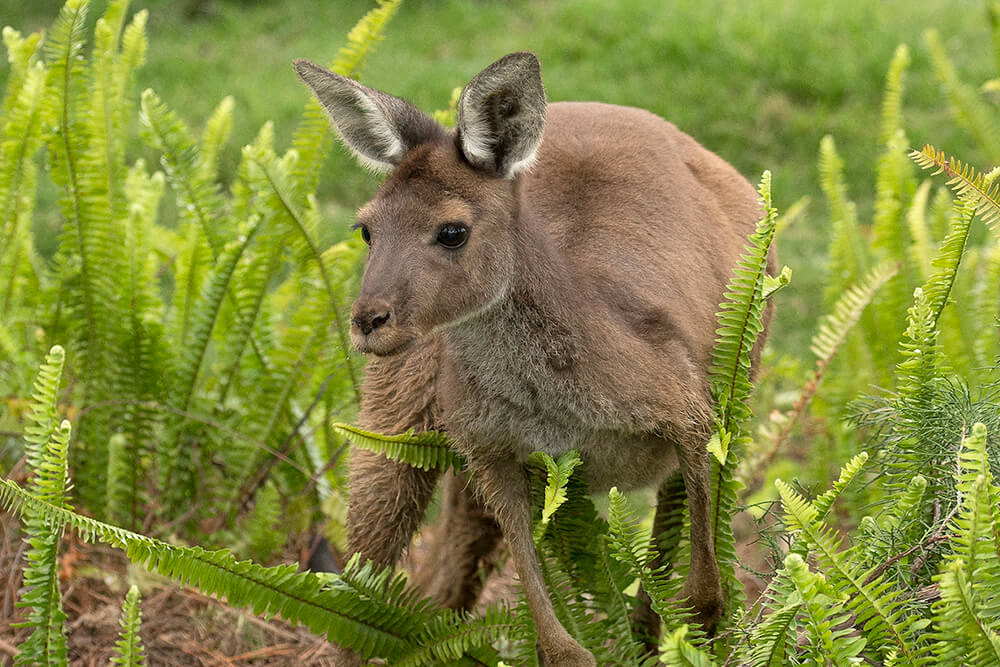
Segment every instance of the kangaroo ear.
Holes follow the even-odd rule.
[[[398,165],[409,149],[421,143],[445,137],[446,133],[435,121],[404,100],[365,86],[353,80],[329,71],[309,61],[300,59],[294,61],[294,67],[299,77],[311,90],[328,115],[336,131],[362,164],[377,171],[383,171]]]
[[[473,78],[463,91],[459,100],[457,123],[461,149],[467,160],[475,167],[505,178],[511,178],[527,169],[532,162],[543,135],[546,109],[546,100],[538,59],[530,51],[510,54],[493,63]]]

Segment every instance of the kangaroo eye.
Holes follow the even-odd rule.
[[[362,238],[365,243],[370,246],[371,244],[371,236],[369,228],[365,225],[361,225],[359,226]]]
[[[467,227],[460,223],[447,223],[440,228],[437,238],[437,242],[444,247],[451,249],[457,249],[466,243],[469,235],[469,231]]]

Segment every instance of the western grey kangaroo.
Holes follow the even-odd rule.
[[[710,524],[708,441],[713,418],[708,376],[718,305],[746,238],[761,212],[753,187],[728,164],[669,123],[647,111],[599,103],[547,103],[537,58],[526,52],[507,55],[483,70],[464,88],[457,106],[457,128],[449,132],[405,101],[299,60],[295,70],[323,105],[344,143],[369,167],[391,171],[372,201],[359,210],[356,223],[370,248],[359,296],[351,311],[351,338],[357,349],[374,357],[367,369],[362,425],[392,433],[411,427],[445,429],[468,462],[468,475],[505,537],[536,625],[545,663],[551,667],[595,665],[594,657],[573,639],[555,617],[532,542],[530,497],[524,462],[535,449],[556,456],[575,448],[583,460],[578,472],[594,491],[656,485],[680,473],[690,508],[691,566],[684,590],[700,621],[711,631],[722,612],[723,599]],[[352,463],[351,549],[384,564],[394,562],[417,526],[434,486],[435,476],[358,451]]]

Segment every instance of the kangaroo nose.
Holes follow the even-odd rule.
[[[365,311],[357,314],[352,317],[352,322],[360,329],[363,334],[367,335],[387,323],[391,317],[391,311],[382,312],[372,311]]]

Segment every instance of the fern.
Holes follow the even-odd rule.
[[[281,512],[282,508],[278,491],[274,483],[268,483],[256,496],[256,503],[252,513],[246,517],[243,527],[249,553],[254,559],[265,561],[273,557],[286,542],[287,534],[282,528],[281,521]]]
[[[141,619],[140,596],[139,589],[134,585],[129,588],[124,601],[120,620],[120,637],[115,646],[115,654],[111,659],[111,664],[127,667],[139,667],[146,664],[144,649],[139,634]]]
[[[534,540],[536,544],[541,541],[553,515],[567,500],[567,485],[574,469],[583,462],[575,450],[571,450],[559,457],[558,461],[553,460],[551,456],[543,452],[535,452],[528,458],[528,463],[545,470],[547,475],[541,518],[535,529]]]
[[[740,479],[749,480],[773,461],[783,445],[791,435],[798,421],[806,412],[835,356],[878,291],[897,274],[897,265],[890,262],[883,262],[872,269],[858,284],[850,286],[839,298],[830,312],[821,318],[817,331],[811,339],[811,350],[817,359],[815,368],[803,386],[790,411],[772,414],[770,423],[760,428],[761,433],[769,443],[766,450],[754,453],[740,470]]]
[[[121,394],[133,400],[120,411],[120,431],[110,436],[106,503],[109,517],[133,527],[138,525],[140,512],[146,502],[142,492],[142,481],[148,473],[161,421],[160,416],[148,405],[163,396],[163,377],[167,374],[166,347],[161,321],[163,309],[156,288],[156,268],[149,258],[149,238],[164,189],[163,173],[147,175],[143,161],[139,160],[128,171],[125,179],[124,190],[128,212],[125,222],[124,254],[127,266],[124,294],[128,307],[121,328],[116,384]],[[112,462],[111,442],[120,435],[122,439],[117,454],[119,461]]]
[[[674,600],[680,589],[681,578],[671,578],[667,569],[669,562],[658,567],[653,566],[649,535],[641,528],[633,513],[628,507],[627,498],[613,487],[609,493],[609,529],[608,542],[609,554],[617,560],[626,564],[631,574],[638,579],[651,601],[652,610],[666,623],[668,628],[683,626],[688,622],[688,610]],[[702,640],[703,634],[695,629],[691,635]]]
[[[936,30],[930,29],[924,33],[924,40],[929,50],[935,73],[942,84],[948,97],[957,120],[968,129],[978,146],[987,152],[994,164],[1000,160],[1000,126],[997,122],[995,112],[978,95],[974,88],[960,80]]]
[[[723,592],[732,610],[743,607],[743,588],[735,573],[736,555],[731,520],[737,509],[740,483],[733,474],[750,437],[743,432],[752,412],[747,402],[751,392],[750,369],[752,351],[762,330],[765,304],[763,296],[769,250],[774,237],[777,212],[771,205],[770,172],[764,172],[758,189],[765,214],[750,236],[745,250],[724,293],[724,300],[717,315],[719,326],[709,375],[712,394],[715,401],[715,430],[708,445],[709,452],[714,455],[712,462],[712,532],[721,573]]]
[[[980,215],[987,226],[994,227],[1000,220],[1000,182],[996,181],[992,175],[976,171],[974,167],[946,154],[928,143],[919,151],[911,151],[910,156],[922,169],[932,170],[932,175],[943,174],[948,178],[947,183],[959,197],[967,202],[967,206]]]
[[[765,591],[761,595],[770,611],[767,617],[754,625],[746,647],[739,653],[740,663],[753,667],[783,667],[788,664],[792,664],[796,651],[795,641],[798,627],[797,617],[802,606],[801,600],[793,599],[795,588],[789,577],[787,568],[781,568],[777,572]]]
[[[687,641],[686,637],[689,630],[687,626],[681,626],[664,638],[661,650],[661,662],[671,667],[709,667],[716,664],[710,656]]]
[[[223,250],[212,273],[206,281],[201,304],[194,315],[191,339],[174,373],[171,406],[181,414],[187,411],[193,398],[198,375],[203,365],[211,334],[218,319],[224,297],[227,293],[236,265],[260,227],[254,225],[249,228],[241,238],[228,244]],[[170,444],[161,448],[160,468],[161,487],[168,495],[168,505],[172,506],[183,501],[193,481],[195,454],[191,447],[184,447],[184,436],[181,419],[175,419],[173,427],[174,435]]]
[[[906,248],[905,227],[899,224],[904,205],[904,198],[908,196],[913,184],[912,167],[906,159],[907,140],[901,126],[901,103],[904,74],[911,60],[906,45],[900,45],[896,50],[888,70],[883,100],[881,124],[878,141],[881,151],[877,164],[874,220],[872,226],[872,246],[886,260],[902,260]],[[886,312],[893,313],[896,308],[889,308]]]
[[[269,151],[262,151],[257,154],[250,154],[249,159],[255,168],[248,170],[250,186],[259,192],[265,206],[276,212],[275,220],[293,233],[289,236],[306,247],[305,257],[309,261],[314,261],[329,295],[331,309],[336,321],[335,332],[345,368],[350,378],[356,400],[360,401],[356,369],[350,355],[351,348],[347,336],[347,321],[342,303],[342,294],[336,289],[319,248],[312,235],[316,225],[315,220],[319,217],[315,200],[309,198],[307,210],[301,210],[296,202],[296,190],[293,179],[296,164],[299,160],[298,153],[290,152],[280,161]]]
[[[451,447],[450,439],[444,433],[431,431],[416,433],[412,430],[396,435],[384,435],[364,430],[352,425],[341,423],[334,423],[332,429],[337,433],[346,438],[355,445],[372,451],[381,453],[390,458],[424,470],[438,469],[445,470],[450,469],[458,471],[464,467],[465,462]]]
[[[868,261],[868,252],[861,236],[855,203],[849,199],[843,173],[843,162],[839,155],[833,138],[828,135],[821,140],[819,165],[820,183],[826,197],[830,211],[833,229],[833,235],[830,243],[829,278],[825,295],[828,302],[832,302],[842,291],[845,286],[856,282],[866,270]]]
[[[856,631],[835,592],[831,591],[822,574],[811,573],[800,555],[791,552],[784,561],[789,578],[795,586],[806,618],[811,642],[807,656],[815,664],[848,665],[857,662],[857,656],[864,649],[865,639],[855,636]]]
[[[0,505],[15,513],[34,512],[49,525],[69,525],[87,542],[101,541],[124,551],[130,560],[184,584],[193,585],[206,594],[224,596],[233,607],[248,607],[256,613],[268,616],[278,614],[290,622],[303,624],[313,632],[359,652],[366,657],[378,655],[395,662],[419,647],[427,627],[447,612],[436,611],[429,600],[421,598],[407,587],[403,577],[392,578],[389,570],[376,571],[369,562],[361,566],[356,555],[339,576],[299,572],[294,564],[267,568],[247,561],[238,561],[226,550],[209,551],[198,547],[176,546],[83,516],[35,497],[10,480],[2,479],[0,483]]]
[[[7,51],[7,58],[9,66],[4,97],[0,107],[0,111],[4,117],[8,116],[17,102],[29,70],[37,63],[38,49],[43,34],[39,31],[24,37],[16,30],[9,26],[4,26],[2,30],[2,40]]]
[[[842,467],[840,476],[832,485],[830,489],[819,496],[812,502],[820,518],[824,518],[829,512],[837,498],[842,495],[847,486],[859,475],[868,459],[868,452],[861,452]]]
[[[944,560],[936,580],[942,597],[933,607],[937,641],[934,648],[936,657],[947,663],[988,664],[1000,661],[1000,603],[984,592],[994,590],[1000,583],[1000,518],[997,508],[1000,503],[1000,490],[993,483],[987,452],[985,425],[978,423],[973,426],[971,435],[963,440],[959,453],[959,465],[956,474],[956,487],[961,503],[950,526],[952,552]]]
[[[481,616],[453,612],[440,614],[428,624],[417,640],[420,648],[401,658],[395,664],[401,667],[420,667],[424,665],[457,664],[466,665],[496,664],[497,656],[489,647],[509,630],[512,616],[504,605],[493,605]]]
[[[800,531],[802,537],[827,570],[831,585],[843,595],[849,596],[844,608],[856,616],[855,626],[861,630],[871,646],[880,651],[894,650],[904,659],[917,665],[916,643],[913,633],[916,626],[907,623],[903,616],[905,610],[900,593],[880,574],[862,571],[852,563],[849,552],[843,552],[840,540],[820,518],[816,507],[796,493],[788,484],[778,479],[775,483],[785,509],[787,525]]]
[[[746,402],[752,390],[750,379],[750,364],[751,352],[763,326],[764,301],[762,295],[765,280],[768,253],[774,234],[774,225],[777,212],[771,205],[770,173],[765,171],[758,190],[766,213],[757,225],[724,293],[725,300],[720,306],[721,310],[717,315],[719,325],[716,342],[713,350],[710,380],[715,401],[719,440],[713,452],[720,463],[726,463],[728,444],[739,425],[750,417],[751,411]]]
[[[911,240],[907,253],[911,265],[916,269],[916,273],[919,279],[926,280],[932,272],[931,262],[933,249],[931,239],[931,232],[927,218],[928,210],[928,201],[931,188],[931,181],[925,181],[917,188],[906,216],[906,221]]]
[[[30,258],[31,245],[28,238],[29,224],[33,210],[37,175],[33,157],[43,143],[42,128],[48,121],[45,107],[42,102],[45,90],[46,72],[42,63],[25,68],[20,82],[9,81],[2,126],[0,126],[0,315],[9,316],[16,301],[19,281]],[[13,60],[17,52],[19,36],[5,30],[4,35]]]
[[[927,478],[918,475],[910,479],[904,491],[897,501],[892,503],[881,518],[881,522],[870,515],[862,516],[859,527],[860,531],[859,540],[863,544],[866,562],[873,566],[885,564],[891,552],[900,553],[894,559],[900,572],[910,564],[905,550],[916,551],[914,545],[919,546],[919,541],[925,529],[922,520],[923,502],[928,484]],[[896,577],[901,579],[908,574]]]
[[[228,139],[232,130],[232,121],[234,106],[234,100],[232,96],[226,96],[218,104],[206,122],[199,145],[199,156],[198,165],[201,179],[212,179],[217,177],[219,166],[219,156],[221,149]]]
[[[16,606],[30,609],[27,620],[17,626],[31,628],[31,633],[20,645],[15,664],[34,665],[57,665],[67,663],[65,615],[62,605],[58,573],[58,551],[62,531],[51,525],[43,513],[30,509],[25,514],[25,531],[30,548],[26,549],[23,577],[23,591]],[[56,346],[50,350],[35,379],[32,401],[31,424],[24,430],[27,447],[27,468],[30,474],[29,487],[32,494],[48,506],[68,509],[68,490],[67,458],[71,424],[65,420],[56,427],[58,385],[65,358],[63,348]]]
[[[213,176],[205,166],[189,128],[150,88],[142,92],[139,118],[143,136],[149,145],[163,153],[163,163],[168,179],[177,197],[179,216],[183,223],[195,225],[203,234],[214,254],[220,253],[226,240],[218,225],[223,219],[223,201]]]

